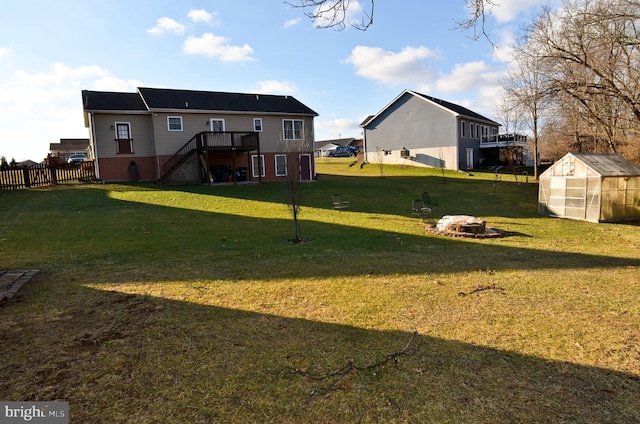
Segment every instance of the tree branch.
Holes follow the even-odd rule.
[[[398,368],[398,358],[401,356],[412,356],[416,354],[421,344],[419,343],[415,344],[416,337],[419,335],[415,330],[403,349],[387,354],[380,360],[374,363],[362,366],[356,365],[353,359],[349,359],[346,364],[336,369],[322,373],[317,373],[311,372],[304,368],[284,367],[273,373],[289,377],[297,375],[309,380],[320,382],[327,382],[321,387],[312,389],[307,399],[308,403],[314,395],[325,395],[333,391],[343,389],[347,389],[349,385],[347,380],[354,375],[358,375],[363,372],[372,371],[376,373],[382,370],[391,362]]]

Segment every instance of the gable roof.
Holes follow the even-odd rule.
[[[291,96],[235,93],[183,90],[148,88],[138,88],[137,93],[120,93],[83,90],[82,93],[84,110],[98,111],[175,111],[246,112],[292,114],[318,116],[317,113]]]
[[[415,95],[423,98],[429,101],[445,108],[458,115],[479,120],[485,121],[499,125],[498,123],[475,112],[469,109],[464,107],[447,101],[423,94],[407,90],[407,92],[411,93]]]
[[[138,93],[107,92],[84,90],[82,92],[83,106],[84,110],[99,111],[147,111],[147,108],[142,99]]]
[[[610,176],[640,176],[640,167],[637,166],[623,157],[617,154],[600,154],[578,153],[569,153],[569,154],[582,162],[598,174],[605,177]]]
[[[250,112],[299,114],[317,116],[318,114],[291,96],[218,92],[146,88],[139,88],[138,90],[149,110],[193,110]]]
[[[442,108],[454,114],[455,115],[477,120],[496,125],[500,125],[498,123],[486,117],[467,108],[447,101],[423,94],[410,90],[405,90],[391,102],[376,114],[368,116],[361,124],[361,127],[366,127],[380,115],[406,94],[408,94],[421,99],[429,103]]]

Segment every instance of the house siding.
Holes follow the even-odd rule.
[[[443,163],[446,168],[454,168],[458,162],[456,151],[458,136],[456,117],[448,111],[407,93],[405,93],[392,105],[372,121],[366,125],[365,133],[367,156],[367,162],[380,162],[382,157],[382,162],[397,163],[405,162],[409,165],[442,167]],[[403,147],[410,151],[411,159],[401,158],[400,151]],[[391,155],[384,155],[379,152],[387,150],[391,151]]]
[[[90,134],[90,144],[94,157],[98,158],[98,178],[105,181],[129,181],[133,179],[129,171],[129,166],[133,160],[137,165],[139,180],[154,180],[158,178],[153,139],[153,132],[149,114],[118,114],[93,112],[92,117],[92,124]],[[122,154],[118,153],[114,126],[116,122],[126,122],[130,123],[131,130],[133,153],[129,154]]]

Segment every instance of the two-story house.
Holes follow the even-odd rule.
[[[97,177],[102,181],[159,180],[176,183],[199,182],[218,182],[214,170],[222,167],[231,170],[228,181],[240,179],[276,181],[287,176],[287,159],[297,153],[303,181],[315,178],[313,150],[314,130],[314,119],[318,114],[291,96],[148,88],[138,88],[135,93],[107,92],[82,90],[85,125],[89,130],[90,149],[95,160]]]
[[[482,155],[481,150],[482,140],[489,141],[497,137],[499,127],[498,123],[462,106],[409,90],[404,90],[401,94],[376,114],[368,117],[361,125],[364,130],[364,140],[367,162],[436,167],[455,170],[475,169],[480,164]]]

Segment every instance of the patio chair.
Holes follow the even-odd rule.
[[[416,199],[412,201],[412,217],[417,217],[423,220],[431,218],[432,214],[431,208],[425,206],[424,202],[420,199]]]
[[[439,207],[439,203],[438,199],[432,198],[428,192],[423,192],[422,195],[422,200],[424,204],[424,206],[429,208],[432,209],[437,208]]]
[[[332,203],[333,203],[332,209],[338,210],[342,210],[349,209],[350,203],[349,201],[344,199],[342,195],[338,194],[331,195],[332,199]]]

